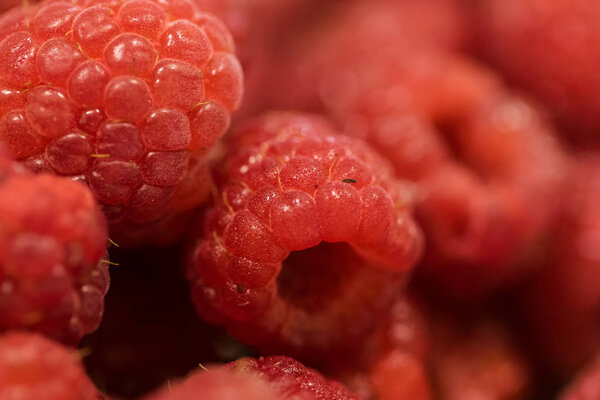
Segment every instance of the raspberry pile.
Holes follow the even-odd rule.
[[[94,331],[99,325],[103,311],[104,297],[108,289],[109,281],[106,253],[106,222],[93,196],[87,188],[76,182],[46,174],[33,175],[11,160],[0,146],[0,332],[12,329],[24,329],[38,331],[64,342],[76,344],[84,334]]]
[[[526,400],[530,399],[591,400],[600,398],[600,209],[599,86],[597,76],[600,3],[590,0],[109,0],[0,0],[0,400],[89,400],[120,399],[167,400]]]
[[[129,237],[127,230],[191,209],[200,204],[208,194],[210,182],[206,168],[206,155],[229,126],[231,112],[239,106],[243,90],[241,67],[233,53],[234,47],[231,35],[217,18],[202,11],[189,1],[132,0],[123,2],[69,2],[46,0],[32,7],[25,5],[7,12],[0,20],[0,53],[5,55],[0,62],[0,86],[2,99],[0,138],[14,157],[36,172],[46,171],[87,182],[101,204],[113,228],[113,237]],[[146,238],[139,238],[137,242],[161,240],[150,228]]]

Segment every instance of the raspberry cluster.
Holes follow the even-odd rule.
[[[0,147],[0,330],[17,329],[27,329],[37,331],[66,342],[77,343],[82,336],[95,330],[99,325],[103,311],[104,297],[108,289],[109,280],[106,255],[106,222],[93,196],[87,188],[76,182],[46,174],[34,176],[8,158]]]
[[[35,6],[15,8],[0,18],[0,53],[5,55],[0,62],[0,139],[15,157],[35,172],[48,171],[86,182],[102,204],[116,237],[128,235],[128,230],[195,207],[206,198],[210,184],[206,167],[206,155],[229,126],[230,112],[239,106],[243,92],[241,67],[233,54],[234,46],[230,33],[217,18],[200,10],[190,1],[137,0],[90,3],[83,1],[69,2],[46,0]],[[151,230],[141,241],[157,239]]]
[[[0,400],[84,400],[123,399],[166,400],[520,400],[535,399],[588,400],[600,398],[597,356],[600,352],[600,171],[597,79],[600,3],[593,0],[125,0],[0,0]]]

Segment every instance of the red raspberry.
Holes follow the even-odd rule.
[[[411,216],[409,192],[407,186],[391,178],[389,166],[363,142],[337,135],[320,118],[299,114],[279,113],[259,118],[239,131],[226,159],[219,199],[207,216],[203,235],[196,243],[189,272],[193,298],[200,313],[210,321],[225,325],[236,336],[258,348],[271,352],[281,351],[300,357],[324,357],[339,348],[350,346],[374,324],[377,313],[383,311],[420,254],[421,238]]]
[[[597,360],[581,371],[578,375],[569,385],[560,396],[557,397],[558,400],[597,400],[600,396],[600,362]]]
[[[231,373],[225,370],[211,370],[207,372],[202,370],[191,375],[181,382],[166,387],[151,395],[144,398],[144,400],[188,400],[192,399],[213,400],[236,400],[240,399],[251,400],[282,400],[268,384],[260,379],[255,379],[245,376]]]
[[[427,280],[436,280],[455,297],[487,295],[494,289],[529,271],[527,257],[532,246],[546,235],[558,212],[558,195],[565,167],[565,157],[555,139],[553,130],[537,109],[502,86],[497,76],[472,60],[441,51],[417,31],[407,33],[406,46],[396,44],[378,23],[383,17],[374,18],[364,7],[362,13],[354,11],[351,7],[332,24],[317,27],[294,45],[278,79],[270,82],[279,93],[273,97],[287,106],[327,112],[347,134],[365,139],[392,162],[398,176],[417,181],[420,193],[415,207],[428,241],[425,266],[431,271]]]
[[[473,321],[465,321],[455,317],[451,319],[445,314],[431,317],[429,322],[433,345],[431,360],[434,384],[438,391],[440,399],[449,400],[478,399],[510,400],[527,399],[532,379],[532,374],[521,351],[515,344],[506,326],[497,321],[477,319]]]
[[[47,0],[35,6],[12,10],[0,19],[0,52],[6,55],[0,62],[0,93],[3,105],[0,109],[0,138],[16,158],[35,171],[49,171],[87,182],[104,208],[117,237],[122,226],[143,225],[197,206],[207,195],[210,182],[206,180],[206,154],[228,127],[231,112],[238,107],[242,94],[242,72],[233,50],[231,35],[214,16],[200,11],[190,0],[73,1]],[[156,236],[147,240],[162,240]]]
[[[228,364],[223,368],[242,375],[254,377],[268,382],[280,399],[285,400],[358,400],[358,396],[353,393],[339,382],[327,379],[317,371],[306,367],[299,362],[291,358],[283,356],[273,356],[260,359],[244,358]]]
[[[427,365],[430,357],[429,344],[429,333],[424,319],[414,301],[403,296],[395,301],[387,316],[379,320],[379,326],[368,339],[361,343],[359,350],[349,355],[347,359],[332,360],[334,365],[328,368],[333,371],[333,375],[345,383],[363,399],[394,400],[402,399],[423,400],[428,400],[432,398],[432,387]]]
[[[478,35],[481,52],[514,83],[534,93],[553,113],[573,140],[583,144],[587,142],[600,143],[600,113],[600,100],[597,94],[600,90],[600,81],[597,76],[597,70],[600,63],[600,53],[592,50],[600,46],[600,8],[596,0],[487,0],[478,2]]]
[[[600,158],[597,154],[581,155],[570,173],[569,182],[564,191],[569,196],[563,196],[563,211],[561,220],[548,246],[547,263],[533,282],[525,288],[522,295],[520,308],[529,324],[531,339],[537,353],[546,368],[561,375],[569,375],[586,364],[600,347],[600,328],[598,324],[598,315],[600,309],[600,205],[597,201],[600,197]]]
[[[102,396],[87,377],[76,352],[37,335],[24,333],[9,333],[0,337],[0,398],[7,400],[17,399],[22,400],[50,399],[57,400],[100,400]]]
[[[13,167],[11,173],[9,159],[0,155],[0,330],[25,328],[37,331],[66,342],[75,343],[85,334],[96,329],[102,316],[104,296],[108,287],[109,277],[106,263],[103,259],[106,251],[106,223],[93,196],[85,186],[69,180],[45,174],[35,176],[25,171],[13,172],[19,167]]]

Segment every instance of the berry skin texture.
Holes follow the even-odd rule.
[[[190,1],[131,0],[116,2],[46,0],[38,4],[14,9],[0,17],[0,52],[5,55],[0,62],[0,139],[12,155],[35,172],[43,171],[72,177],[87,183],[102,206],[109,221],[113,238],[127,243],[127,229],[140,233],[137,242],[162,241],[150,225],[162,219],[175,220],[177,214],[193,209],[206,199],[210,185],[206,155],[229,127],[231,112],[239,107],[243,90],[243,78],[241,68],[235,56],[230,33],[215,17],[200,10]],[[175,221],[169,230],[181,229]]]
[[[173,384],[158,391],[144,398],[146,400],[187,400],[191,399],[214,400],[236,400],[240,399],[253,400],[279,400],[281,399],[267,383],[259,379],[255,379],[245,376],[232,373],[224,369],[209,370],[211,371],[199,370],[183,380],[182,382]]]
[[[249,122],[236,133],[224,162],[218,201],[206,216],[203,235],[195,242],[188,271],[192,286],[192,297],[201,315],[209,321],[223,325],[236,337],[266,352],[284,352],[299,358],[321,357],[352,344],[373,326],[377,313],[385,312],[393,296],[420,255],[422,243],[420,233],[411,216],[410,187],[391,178],[389,166],[363,142],[337,135],[324,121],[316,116],[290,113],[272,113]]]
[[[84,334],[94,331],[99,325],[103,311],[104,298],[109,284],[109,275],[105,259],[107,234],[106,222],[92,194],[85,186],[67,179],[46,174],[34,175],[24,170],[22,166],[9,160],[4,153],[0,155],[0,253],[0,331],[15,329],[33,330],[67,343],[76,344]]]
[[[98,400],[103,398],[86,375],[76,350],[66,348],[39,335],[26,333],[15,332],[0,336],[0,399],[7,400],[34,400],[38,399],[67,400]]]
[[[299,362],[291,358],[283,356],[272,356],[264,358],[244,358],[225,365],[225,369],[244,376],[249,376],[266,381],[282,400],[356,400],[360,398],[339,382],[325,379],[318,371],[306,367]]]

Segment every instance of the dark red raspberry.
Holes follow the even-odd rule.
[[[66,342],[75,343],[85,334],[96,329],[102,316],[104,297],[108,288],[109,278],[105,257],[106,247],[106,222],[92,194],[85,186],[67,179],[46,174],[34,175],[20,169],[16,162],[12,165],[4,153],[0,155],[0,330],[15,329],[31,329]]]
[[[49,171],[87,182],[103,206],[116,237],[129,226],[143,225],[195,207],[205,199],[211,182],[206,179],[206,155],[228,127],[231,112],[239,106],[243,89],[241,68],[233,53],[233,43],[229,32],[217,18],[201,11],[189,0],[73,1],[47,0],[37,5],[13,10],[0,18],[0,52],[6,55],[0,62],[0,93],[2,97],[0,137],[14,156],[35,171]],[[162,241],[149,230],[150,241]]]
[[[0,337],[0,398],[4,400],[31,400],[42,399],[65,400],[98,400],[103,398],[86,375],[76,351],[64,347],[35,334],[19,333],[9,333]]]
[[[581,144],[592,142],[596,144],[600,143],[600,100],[597,94],[600,90],[600,81],[597,76],[597,70],[600,63],[600,52],[590,50],[600,46],[600,9],[596,0],[486,0],[473,3],[478,5],[477,31],[481,53],[506,75],[510,81],[532,92],[549,107],[571,139]]]
[[[252,345],[269,352],[284,352],[300,357],[325,357],[336,349],[350,346],[373,325],[379,312],[383,311],[420,255],[421,237],[412,219],[410,191],[408,186],[392,178],[389,166],[363,142],[338,135],[321,119],[310,115],[274,113],[250,122],[239,131],[226,159],[217,202],[207,216],[203,236],[197,241],[188,274],[192,284],[192,296],[201,315],[209,321],[225,325],[233,335]]]
[[[306,367],[299,362],[291,358],[283,356],[273,356],[259,359],[245,358],[228,364],[223,368],[243,376],[250,376],[267,382],[281,400],[357,400],[360,398],[339,382],[327,379],[317,371]]]
[[[348,135],[364,138],[393,163],[398,176],[418,181],[419,194],[416,209],[428,242],[425,266],[432,272],[427,280],[436,279],[442,287],[458,297],[483,295],[529,271],[527,258],[533,245],[547,234],[558,212],[558,195],[565,167],[565,157],[555,139],[553,129],[535,107],[503,86],[495,74],[470,59],[442,51],[415,31],[410,31],[416,38],[407,33],[406,45],[399,45],[386,34],[379,34],[378,18],[371,19],[367,9],[358,13],[351,7],[333,23],[316,27],[290,46],[288,60],[278,76],[270,82],[279,94],[273,96],[279,104],[328,113]]]
[[[594,400],[600,398],[600,362],[596,360],[579,373],[577,377],[573,380],[560,396],[557,397],[558,400]]]
[[[525,288],[522,295],[520,307],[530,327],[531,340],[543,365],[552,372],[565,376],[571,374],[588,363],[600,347],[600,328],[597,323],[600,310],[600,204],[600,159],[597,154],[579,155],[569,177],[569,182],[564,191],[562,217],[553,237],[548,245],[547,264],[533,282]]]
[[[239,374],[233,374],[228,371],[219,369],[207,371],[202,370],[192,374],[180,383],[171,384],[157,392],[144,398],[144,400],[189,400],[193,399],[212,400],[282,400],[267,383],[260,379],[254,379],[250,377]]]

